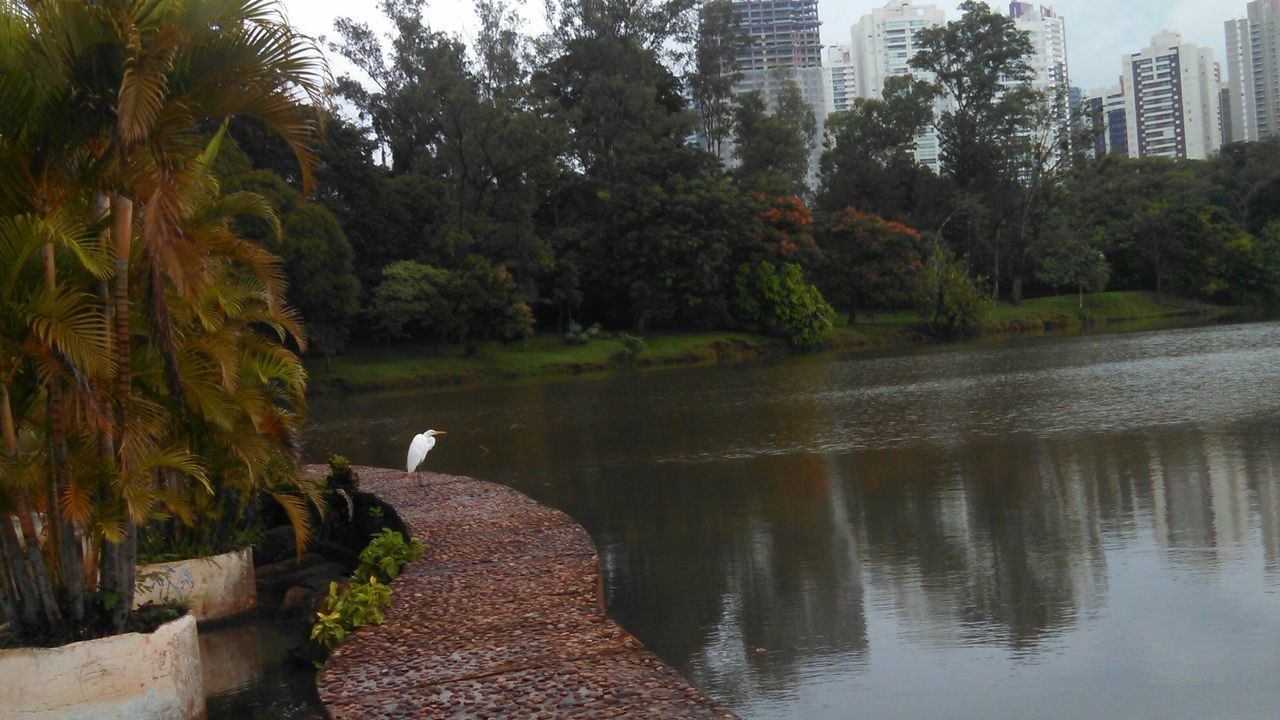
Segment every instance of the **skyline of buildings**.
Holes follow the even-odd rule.
[[[1154,35],[1149,46],[1121,53],[1116,83],[1084,92],[1070,85],[1067,21],[1050,5],[1016,0],[1008,4],[1007,17],[1031,39],[1031,85],[1048,98],[1065,142],[1082,114],[1094,120],[1093,148],[1098,154],[1205,159],[1227,142],[1266,139],[1280,134],[1280,0],[1253,0],[1245,4],[1245,17],[1224,22],[1227,56],[1223,68],[1211,48],[1183,41],[1180,33],[1166,29]],[[779,85],[793,79],[814,110],[819,127],[811,164],[810,180],[814,179],[827,115],[849,110],[857,98],[880,98],[888,78],[909,74],[929,82],[928,74],[911,71],[909,63],[918,50],[918,32],[947,23],[947,13],[935,4],[913,0],[891,0],[869,12],[849,27],[849,44],[823,45],[819,37],[818,0],[733,0],[750,42],[737,57],[742,79],[734,92],[762,91],[773,107]],[[916,162],[941,172],[941,147],[933,126],[916,138]],[[935,104],[935,114],[945,110],[948,102],[944,97]]]

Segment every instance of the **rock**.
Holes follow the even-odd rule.
[[[341,563],[345,565],[350,569],[354,569],[358,562],[358,552],[340,543],[329,541],[322,541],[316,544],[316,551],[331,561]]]
[[[287,590],[277,612],[277,617],[306,614],[315,610],[318,606],[319,595],[314,591],[300,586],[293,586]]]
[[[255,577],[260,584],[276,585],[284,582],[283,578],[305,569],[329,562],[323,555],[316,553],[309,553],[298,559],[288,559],[257,567],[255,571]]]
[[[325,562],[279,577],[279,586],[288,587],[299,586],[327,593],[330,582],[346,580],[349,572],[346,565],[339,563]]]
[[[255,549],[254,558],[255,566],[262,566],[287,560],[296,557],[297,551],[296,537],[293,528],[289,526],[279,526],[266,531],[262,541]]]

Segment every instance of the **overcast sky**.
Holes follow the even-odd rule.
[[[1057,0],[1041,3],[1052,6],[1066,22],[1071,83],[1087,90],[1116,83],[1122,54],[1139,50],[1149,44],[1151,37],[1164,29],[1182,33],[1184,41],[1212,47],[1219,63],[1225,61],[1223,24],[1228,18],[1244,16],[1246,0],[1124,0]],[[374,27],[384,27],[375,0],[283,0],[291,21],[311,35],[332,35],[333,18],[343,15],[368,22]],[[884,0],[818,0],[824,44],[849,43],[849,27],[872,8],[885,5]],[[475,24],[470,0],[429,0],[428,19],[433,27],[469,38]],[[542,0],[526,0],[525,14],[533,32],[541,30]],[[948,12],[948,19],[956,19],[959,0],[938,0],[934,3]],[[335,74],[342,74],[345,66],[331,58]],[[1007,13],[1007,2],[989,2],[993,6]]]

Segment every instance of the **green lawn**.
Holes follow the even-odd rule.
[[[365,347],[327,362],[317,360],[308,362],[313,388],[319,391],[338,389],[374,389],[485,383],[512,379],[606,371],[627,366],[620,358],[623,343],[612,337],[600,337],[584,345],[568,346],[555,336],[541,336],[507,348],[495,343],[484,345],[476,355],[466,358],[460,346],[413,346]],[[1084,309],[1077,308],[1076,295],[1034,299],[1017,306],[1003,303],[992,309],[982,329],[984,335],[1016,334],[1112,322],[1224,313],[1227,309],[1171,299],[1159,304],[1153,294],[1140,292],[1111,292],[1085,297]],[[712,333],[675,333],[646,336],[646,347],[636,364],[643,366],[675,364],[705,364],[788,353],[785,341],[742,332],[716,332]],[[879,312],[873,316],[862,312],[851,327],[840,317],[833,342],[834,349],[842,350],[910,344],[918,339],[910,329],[922,319],[914,312]]]

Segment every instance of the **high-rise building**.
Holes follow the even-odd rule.
[[[760,91],[771,108],[776,106],[778,89],[788,80],[796,83],[805,99],[814,110],[818,132],[810,160],[809,183],[812,188],[816,180],[825,118],[828,113],[826,82],[822,66],[822,46],[819,35],[817,0],[733,0],[733,7],[737,11],[743,32],[749,39],[737,56],[736,65],[742,76],[734,92],[740,94],[752,91]],[[722,154],[731,157],[733,151],[731,142],[722,146]]]
[[[1225,22],[1227,75],[1228,79],[1226,88],[1230,107],[1230,119],[1224,118],[1224,142],[1257,140],[1257,109],[1253,87],[1254,69],[1250,38],[1250,27],[1248,19],[1235,19]]]
[[[822,46],[820,39],[817,0],[734,0],[733,5],[739,16],[742,28],[749,40],[737,56],[737,66],[742,72],[781,68],[820,67]]]
[[[1227,83],[1230,125],[1224,127],[1224,134],[1232,141],[1254,141],[1280,135],[1280,37],[1280,0],[1257,0],[1247,3],[1247,18],[1229,20],[1225,24],[1227,63]]]
[[[838,45],[827,48],[824,68],[827,93],[827,106],[830,112],[842,112],[848,110],[852,102],[857,96],[856,78],[851,46]]]
[[[1018,29],[1027,33],[1032,43],[1033,53],[1029,60],[1033,73],[1030,85],[1045,94],[1052,105],[1064,148],[1069,139],[1071,111],[1065,21],[1055,13],[1052,7],[1035,5],[1027,2],[1010,2],[1009,15]]]
[[[1089,92],[1087,102],[1094,132],[1094,148],[1096,156],[1112,155],[1125,156],[1129,154],[1128,143],[1127,114],[1125,100],[1126,96],[1122,79],[1121,84]]]
[[[945,24],[945,13],[933,5],[917,5],[911,0],[891,0],[884,7],[875,9],[851,28],[852,50],[857,96],[865,98],[881,98],[887,78],[911,74],[923,80],[932,81],[931,74],[911,70],[909,62],[919,49],[917,37],[920,30]],[[941,168],[939,140],[935,131],[931,126],[917,137],[915,155],[917,162],[939,172]]]
[[[1154,37],[1150,46],[1136,53],[1123,56],[1122,83],[1125,95],[1128,151],[1131,157],[1165,157],[1203,159],[1220,147],[1222,135],[1220,107],[1221,70],[1214,59],[1212,49],[1183,43],[1179,34],[1166,31]]]

